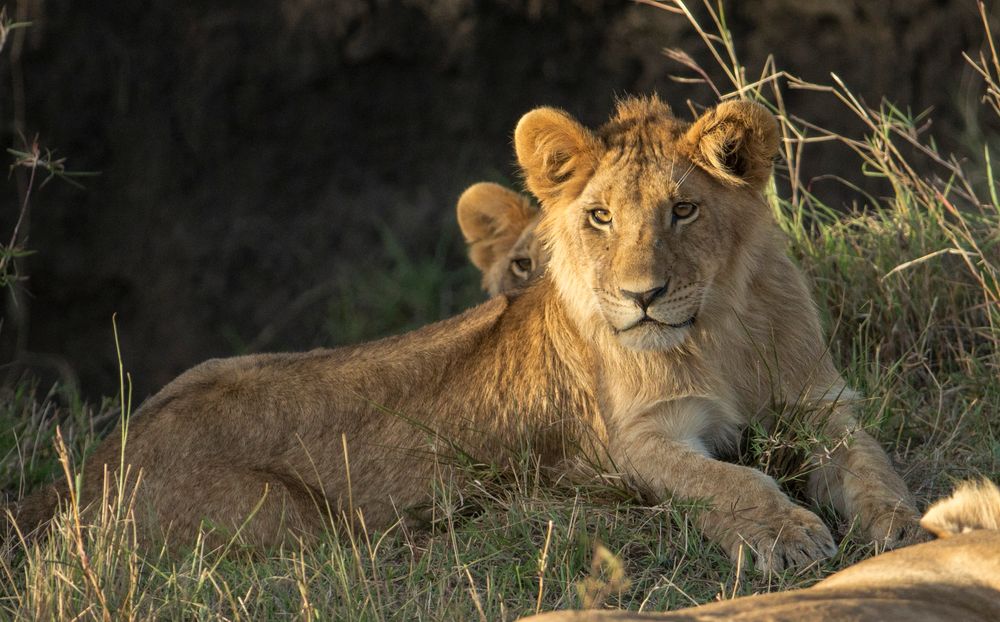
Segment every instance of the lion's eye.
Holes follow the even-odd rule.
[[[598,208],[589,211],[590,220],[593,225],[599,228],[605,228],[612,223],[611,213],[607,210],[602,208]]]
[[[524,280],[528,279],[531,273],[533,267],[533,263],[530,257],[513,258],[510,263],[510,271],[516,276]]]
[[[674,222],[677,222],[687,220],[691,218],[697,213],[698,207],[696,204],[689,202],[679,202],[674,205],[672,209],[672,218]]]

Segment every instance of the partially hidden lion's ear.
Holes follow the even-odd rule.
[[[523,116],[516,127],[514,136],[517,158],[524,174],[528,189],[545,205],[564,199],[572,199],[578,195],[592,175],[596,165],[596,141],[592,133],[566,112],[554,108],[542,107],[531,111]]]
[[[458,200],[457,213],[458,222],[468,247],[471,261],[479,270],[485,272],[502,255],[507,253],[525,229],[538,214],[538,210],[527,197],[495,183],[481,182],[473,185],[465,190]]]
[[[761,105],[746,101],[734,101],[723,103],[704,114],[692,124],[685,137],[692,160],[715,177],[730,184],[747,185],[760,190],[769,178],[780,141],[779,129],[775,117]]]
[[[925,513],[921,520],[922,527],[940,538],[945,538],[974,530],[1000,530],[1000,487],[985,478],[978,481],[967,481],[960,484],[952,495],[933,504]]]

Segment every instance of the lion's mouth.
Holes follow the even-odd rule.
[[[681,328],[686,328],[695,325],[696,316],[692,315],[691,317],[684,321],[680,323],[676,324],[667,323],[666,325],[671,327],[680,329]]]
[[[676,329],[680,329],[687,328],[695,324],[696,314],[681,323],[669,323],[659,321],[645,314],[642,318],[627,328],[618,332],[625,332],[637,328],[645,326],[664,326]]]

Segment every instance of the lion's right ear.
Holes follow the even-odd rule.
[[[552,108],[544,107],[533,110],[522,117],[515,130],[514,138],[517,158],[524,173],[528,189],[544,204],[577,197],[594,172],[596,165],[596,141],[592,133],[566,112]]]
[[[747,101],[728,101],[707,112],[694,122],[685,135],[690,156],[693,161],[718,179],[734,185],[748,185],[756,190],[761,189],[770,177],[772,166],[780,144],[780,135],[777,120],[768,110],[759,104]]]
[[[944,538],[974,530],[1000,530],[1000,487],[985,478],[979,481],[967,481],[960,484],[951,496],[937,502],[928,509],[921,520],[922,527],[940,538]]]
[[[480,271],[485,272],[501,256],[506,254],[524,230],[537,215],[538,210],[527,197],[495,183],[483,182],[469,186],[458,199],[457,214],[459,225],[469,249],[470,259]]]

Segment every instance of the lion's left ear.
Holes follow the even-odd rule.
[[[578,196],[594,172],[596,164],[595,138],[591,132],[567,113],[558,109],[543,107],[530,111],[521,118],[515,130],[514,139],[517,158],[524,174],[527,187],[545,206],[561,200],[571,200]]]
[[[457,206],[457,216],[460,228],[467,244],[471,261],[482,272],[486,273],[496,261],[508,253],[523,232],[536,218],[538,211],[526,196],[494,183],[481,182],[468,187],[460,197]]]
[[[775,117],[761,105],[746,101],[724,102],[703,115],[690,127],[685,136],[690,156],[694,162],[719,179],[732,184],[747,185],[760,190],[768,180],[780,142],[779,128]]]

